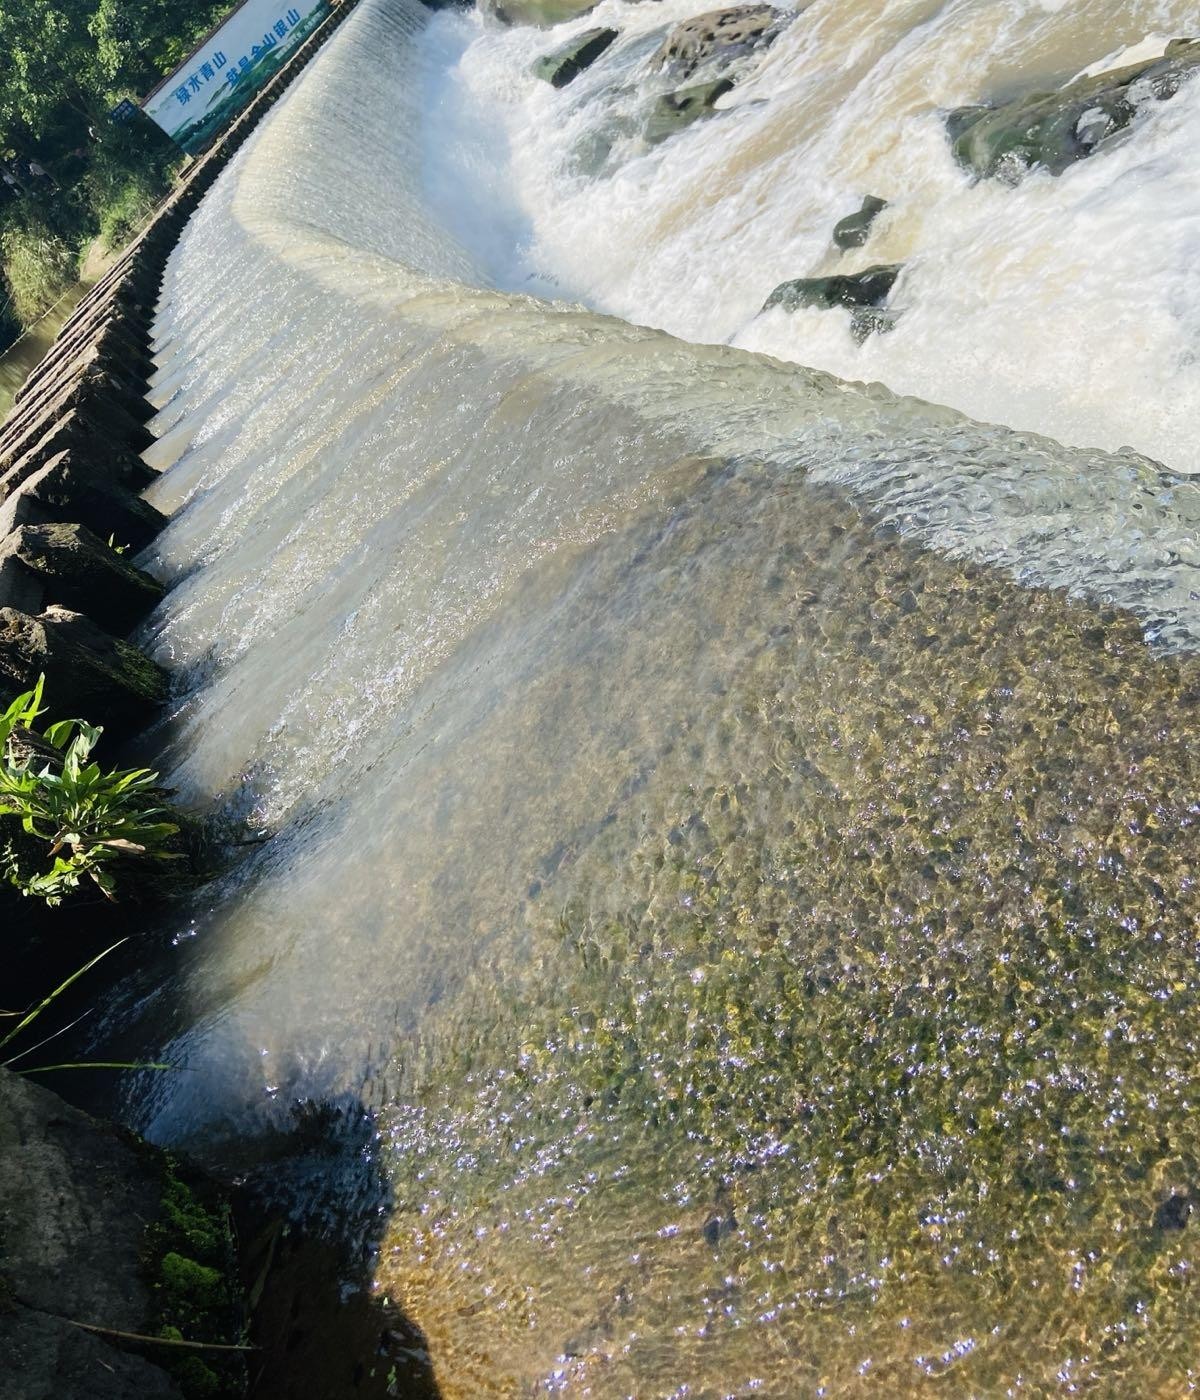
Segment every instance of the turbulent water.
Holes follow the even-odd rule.
[[[439,18],[446,70],[431,86],[439,126],[459,133],[454,180],[434,188],[448,215],[484,252],[497,274],[515,284],[532,269],[605,310],[700,341],[725,341],[960,408],[974,416],[1051,434],[1064,442],[1113,448],[1129,444],[1183,472],[1200,470],[1195,424],[1200,413],[1200,285],[1192,272],[1200,255],[1200,177],[1194,157],[1200,85],[1144,110],[1128,139],[1056,177],[1042,171],[1013,189],[997,181],[968,182],[952,157],[943,122],[946,108],[1007,97],[1150,54],[1196,27],[1195,6],[1184,0],[891,0],[803,5],[755,70],[718,104],[721,115],[648,152],[641,136],[648,91],[678,85],[652,76],[647,63],[668,22],[710,7],[691,0],[636,5],[609,0],[553,37],[607,24],[621,33],[602,61],[558,93],[528,73],[532,60],[553,45],[536,29],[488,30],[469,18]],[[906,268],[890,300],[903,311],[894,332],[856,343],[847,311],[759,312],[773,287],[790,278],[899,262]],[[856,210],[867,193],[890,201],[865,247],[839,255],[829,239],[834,221]],[[506,211],[505,237],[478,229],[468,192],[482,184]]]
[[[162,769],[189,802],[270,834],[175,920],[168,956],[116,998],[110,1023],[184,1067],[129,1083],[129,1115],[141,1129],[239,1172],[301,1099],[369,1109],[388,1200],[379,1224],[378,1285],[424,1332],[442,1395],[743,1396],[906,1394],[942,1378],[952,1394],[1184,1394],[1197,1367],[1192,1196],[1199,1190],[1196,901],[1200,574],[1184,419],[1195,420],[1195,288],[1163,289],[1195,225],[1177,131],[1196,118],[1199,84],[1073,174],[990,190],[953,174],[929,109],[1084,64],[1179,21],[1168,5],[815,5],[787,31],[731,112],[649,153],[623,151],[585,177],[569,166],[600,68],[563,93],[535,89],[524,66],[549,36],[425,14],[408,0],[365,0],[205,200],[170,264],[159,321],[154,503],[174,517],[146,562],[173,586],[144,639],[177,676],[177,704],[157,735]],[[753,320],[771,280],[817,264],[830,221],[868,187],[897,201],[880,247],[914,252],[908,311],[894,335],[855,356],[837,314]],[[1133,296],[1118,270],[1147,189],[1169,210],[1137,270],[1140,305],[1103,321],[1100,299]],[[531,274],[633,318],[784,352],[788,363],[512,291]],[[790,361],[870,374],[1093,447],[984,424]],[[604,3],[631,37],[612,53],[624,80],[682,6]],[[1064,248],[1092,238],[1101,282]],[[1047,259],[1012,286],[998,263]],[[787,162],[796,200],[781,224]]]

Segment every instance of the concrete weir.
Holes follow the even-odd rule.
[[[45,675],[47,697],[56,716],[79,715],[123,739],[148,721],[167,695],[167,675],[122,638],[161,598],[161,586],[123,558],[124,550],[143,548],[167,521],[139,495],[157,474],[141,457],[156,439],[147,426],[155,411],[144,395],[155,366],[151,348],[153,321],[166,262],[193,212],[222,169],[352,6],[343,3],[300,47],[224,135],[192,166],[184,180],[104,277],[86,294],[16,396],[13,408],[0,429],[0,696],[20,693]]]
[[[162,586],[124,557],[149,543],[167,520],[139,495],[157,474],[140,456],[155,439],[146,425],[155,412],[144,396],[154,367],[150,335],[165,264],[188,219],[223,167],[340,21],[336,9],[201,160],[104,278],[87,293],[19,392],[0,433],[0,704],[44,677],[53,718],[80,716],[119,740],[135,735],[167,697],[168,679],[164,671],[123,638],[162,597]],[[0,1145],[6,1185],[0,1191],[0,1400],[113,1400],[134,1394],[168,1400],[244,1394],[245,1372],[238,1340],[243,1315],[224,1191],[155,1149],[68,1106],[53,1093],[0,1066]],[[0,883],[0,922],[39,974],[42,946],[73,951],[88,931],[86,911],[45,911]],[[202,1342],[163,1343],[177,1323],[204,1337]],[[198,1312],[191,1293],[202,1285],[209,1300]]]

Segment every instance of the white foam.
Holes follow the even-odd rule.
[[[959,0],[937,8],[899,3],[856,5],[816,0],[770,49],[759,70],[724,101],[732,109],[648,150],[635,131],[655,90],[646,61],[662,33],[682,16],[711,7],[711,0],[669,0],[653,5],[607,1],[589,15],[552,31],[490,29],[463,17],[438,19],[434,32],[455,28],[460,48],[437,90],[446,109],[471,110],[501,157],[510,224],[523,224],[523,259],[506,268],[512,287],[532,271],[596,307],[698,341],[732,343],[951,405],[978,417],[1044,432],[1071,444],[1115,448],[1129,444],[1183,472],[1200,471],[1195,428],[1200,412],[1200,176],[1194,155],[1200,127],[1200,81],[1165,103],[1151,102],[1127,132],[1058,178],[1035,172],[1015,188],[992,181],[972,183],[951,157],[941,111],[1152,56],[1195,18],[1188,4],[1109,1],[1062,7],[1026,0]],[[892,301],[905,311],[895,332],[857,345],[841,312],[757,315],[766,296],[781,280],[893,261],[907,264]],[[597,64],[560,92],[530,75],[532,59],[575,31],[611,23],[622,36]],[[866,248],[838,257],[830,245],[831,226],[868,192],[890,200]],[[615,131],[612,154],[599,177],[580,173],[579,150]],[[465,207],[452,222],[468,244],[482,235]]]

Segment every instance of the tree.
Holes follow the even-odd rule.
[[[0,0],[0,51],[6,63],[5,81],[0,84],[0,130],[10,139],[23,133],[37,142],[49,128],[62,125],[65,110],[88,122],[98,119],[105,110],[99,91],[95,43],[87,27],[92,8],[83,0],[52,4],[45,0]]]
[[[230,0],[209,0],[186,5],[155,0],[98,0],[89,28],[96,44],[99,69],[110,86],[122,86],[140,94],[184,59],[195,43],[231,6]]]

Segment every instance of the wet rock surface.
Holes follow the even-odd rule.
[[[47,694],[55,696],[56,711],[104,725],[110,733],[128,735],[150,720],[167,696],[168,684],[166,673],[129,643],[110,635],[82,615],[53,605],[35,617],[12,607],[0,607],[0,694],[15,694],[33,688],[40,674],[45,674]]]
[[[879,197],[868,195],[864,199],[860,208],[857,212],[842,219],[835,224],[832,235],[833,242],[839,249],[848,250],[863,246],[867,241],[873,224],[878,215],[887,207],[888,201]]]
[[[880,307],[886,299],[899,275],[902,264],[872,266],[858,273],[795,279],[781,284],[774,289],[764,304],[763,311],[778,307],[788,312],[804,307],[832,307],[873,308]]]
[[[558,49],[536,60],[532,68],[533,74],[557,88],[564,87],[600,57],[618,37],[618,31],[610,28],[594,28],[586,31]]]
[[[663,141],[700,119],[713,115],[716,102],[735,87],[732,79],[725,78],[688,87],[662,96],[656,101],[647,118],[644,133],[645,140],[652,145]]]
[[[201,1204],[177,1176],[169,1159],[119,1129],[92,1118],[22,1076],[0,1068],[0,1314],[0,1400],[196,1400],[205,1392],[216,1400],[240,1391],[240,1373],[223,1376],[193,1355],[151,1344],[130,1344],[113,1333],[160,1336],[165,1317],[177,1317],[192,1305],[166,1293],[178,1251],[167,1249],[190,1230],[203,1251],[205,1231],[220,1233],[220,1216]],[[206,1267],[225,1286],[221,1271],[193,1260],[189,1283]]]
[[[651,60],[651,67],[666,72],[676,79],[690,79],[705,69],[726,67],[754,51],[771,44],[788,18],[770,4],[740,6],[711,11],[684,21],[673,28]]]
[[[976,176],[1016,179],[1033,166],[1058,174],[1096,150],[1103,142],[1129,125],[1148,102],[1168,100],[1200,69],[1200,39],[1173,40],[1162,57],[1079,79],[1052,93],[1038,92],[998,106],[982,105],[955,109],[946,118],[955,158]]]

